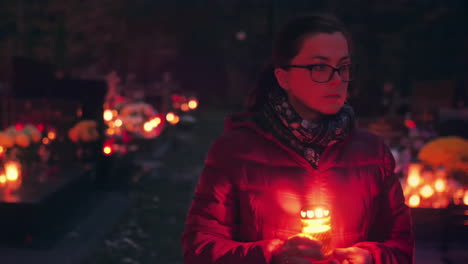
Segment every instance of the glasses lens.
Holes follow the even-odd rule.
[[[329,81],[330,77],[333,72],[333,68],[330,66],[322,64],[318,65],[314,65],[314,67],[310,70],[312,80],[313,80],[317,82],[325,82]]]
[[[351,81],[352,79],[353,73],[354,75],[354,70],[351,64],[347,65],[345,65],[339,68],[339,72],[340,76],[341,77],[343,81]]]

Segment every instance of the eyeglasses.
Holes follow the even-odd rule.
[[[336,68],[326,64],[313,64],[309,65],[286,65],[282,68],[301,68],[309,70],[310,76],[313,81],[320,83],[324,83],[329,82],[332,78],[335,72],[339,72],[338,73],[342,81],[347,82],[351,81],[354,74],[356,66],[352,64],[343,65],[338,68]]]

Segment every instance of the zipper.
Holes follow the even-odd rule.
[[[323,191],[325,188],[324,184],[324,180],[321,174],[323,170],[320,165],[322,158],[334,147],[336,147],[336,144],[344,144],[349,141],[352,136],[353,132],[350,133],[346,138],[339,142],[331,146],[327,146],[323,152],[320,156],[321,157],[317,165],[317,170],[302,156],[287,146],[282,143],[270,133],[266,133],[266,132],[258,128],[255,124],[248,121],[244,121],[237,124],[236,127],[247,127],[253,130],[265,138],[273,142],[283,149],[287,151],[299,165],[306,169],[307,173],[310,174],[313,179],[314,185],[317,186],[317,192],[314,192],[313,199],[314,202],[319,201],[317,202],[322,203]]]
[[[261,135],[265,138],[273,142],[283,149],[287,151],[299,165],[306,169],[307,173],[313,178],[313,183],[317,188],[317,192],[313,192],[312,201],[319,204],[321,203],[323,188],[324,190],[323,181],[323,177],[321,177],[320,168],[320,159],[316,169],[302,156],[287,146],[282,143],[275,137],[271,133],[267,133],[252,124],[248,122],[244,122],[246,126],[252,129]],[[321,155],[322,158],[326,152],[327,153],[332,146],[327,146],[324,151]]]

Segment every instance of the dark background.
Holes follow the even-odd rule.
[[[269,58],[272,34],[292,16],[313,11],[327,11],[335,13],[345,21],[354,35],[356,60],[360,65],[360,78],[353,84],[352,97],[355,101],[355,106],[362,115],[373,110],[373,102],[379,95],[384,82],[391,81],[402,96],[413,95],[415,84],[425,83],[437,90],[445,89],[452,90],[450,104],[455,105],[455,97],[465,95],[468,54],[467,20],[463,14],[467,11],[466,1],[406,0],[391,1],[379,0],[316,1],[304,0],[289,1],[283,0],[182,0],[166,1],[144,0],[18,0],[14,1],[0,1],[0,80],[4,86],[10,86],[14,76],[12,58],[19,56],[39,61],[48,65],[54,74],[79,79],[99,79],[115,69],[125,82],[127,74],[135,74],[138,82],[145,84],[160,80],[163,72],[171,72],[183,89],[196,91],[206,105],[241,106],[245,95],[254,82],[257,73]],[[449,80],[448,88],[444,84],[432,85],[434,81]],[[239,32],[245,33],[245,38],[238,37]],[[38,73],[45,68],[36,68]]]

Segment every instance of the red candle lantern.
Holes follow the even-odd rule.
[[[317,240],[322,242],[322,252],[326,259],[332,255],[334,248],[332,244],[332,238],[331,215],[330,210],[325,206],[309,206],[301,210],[301,219],[303,226],[301,234],[312,239]]]

